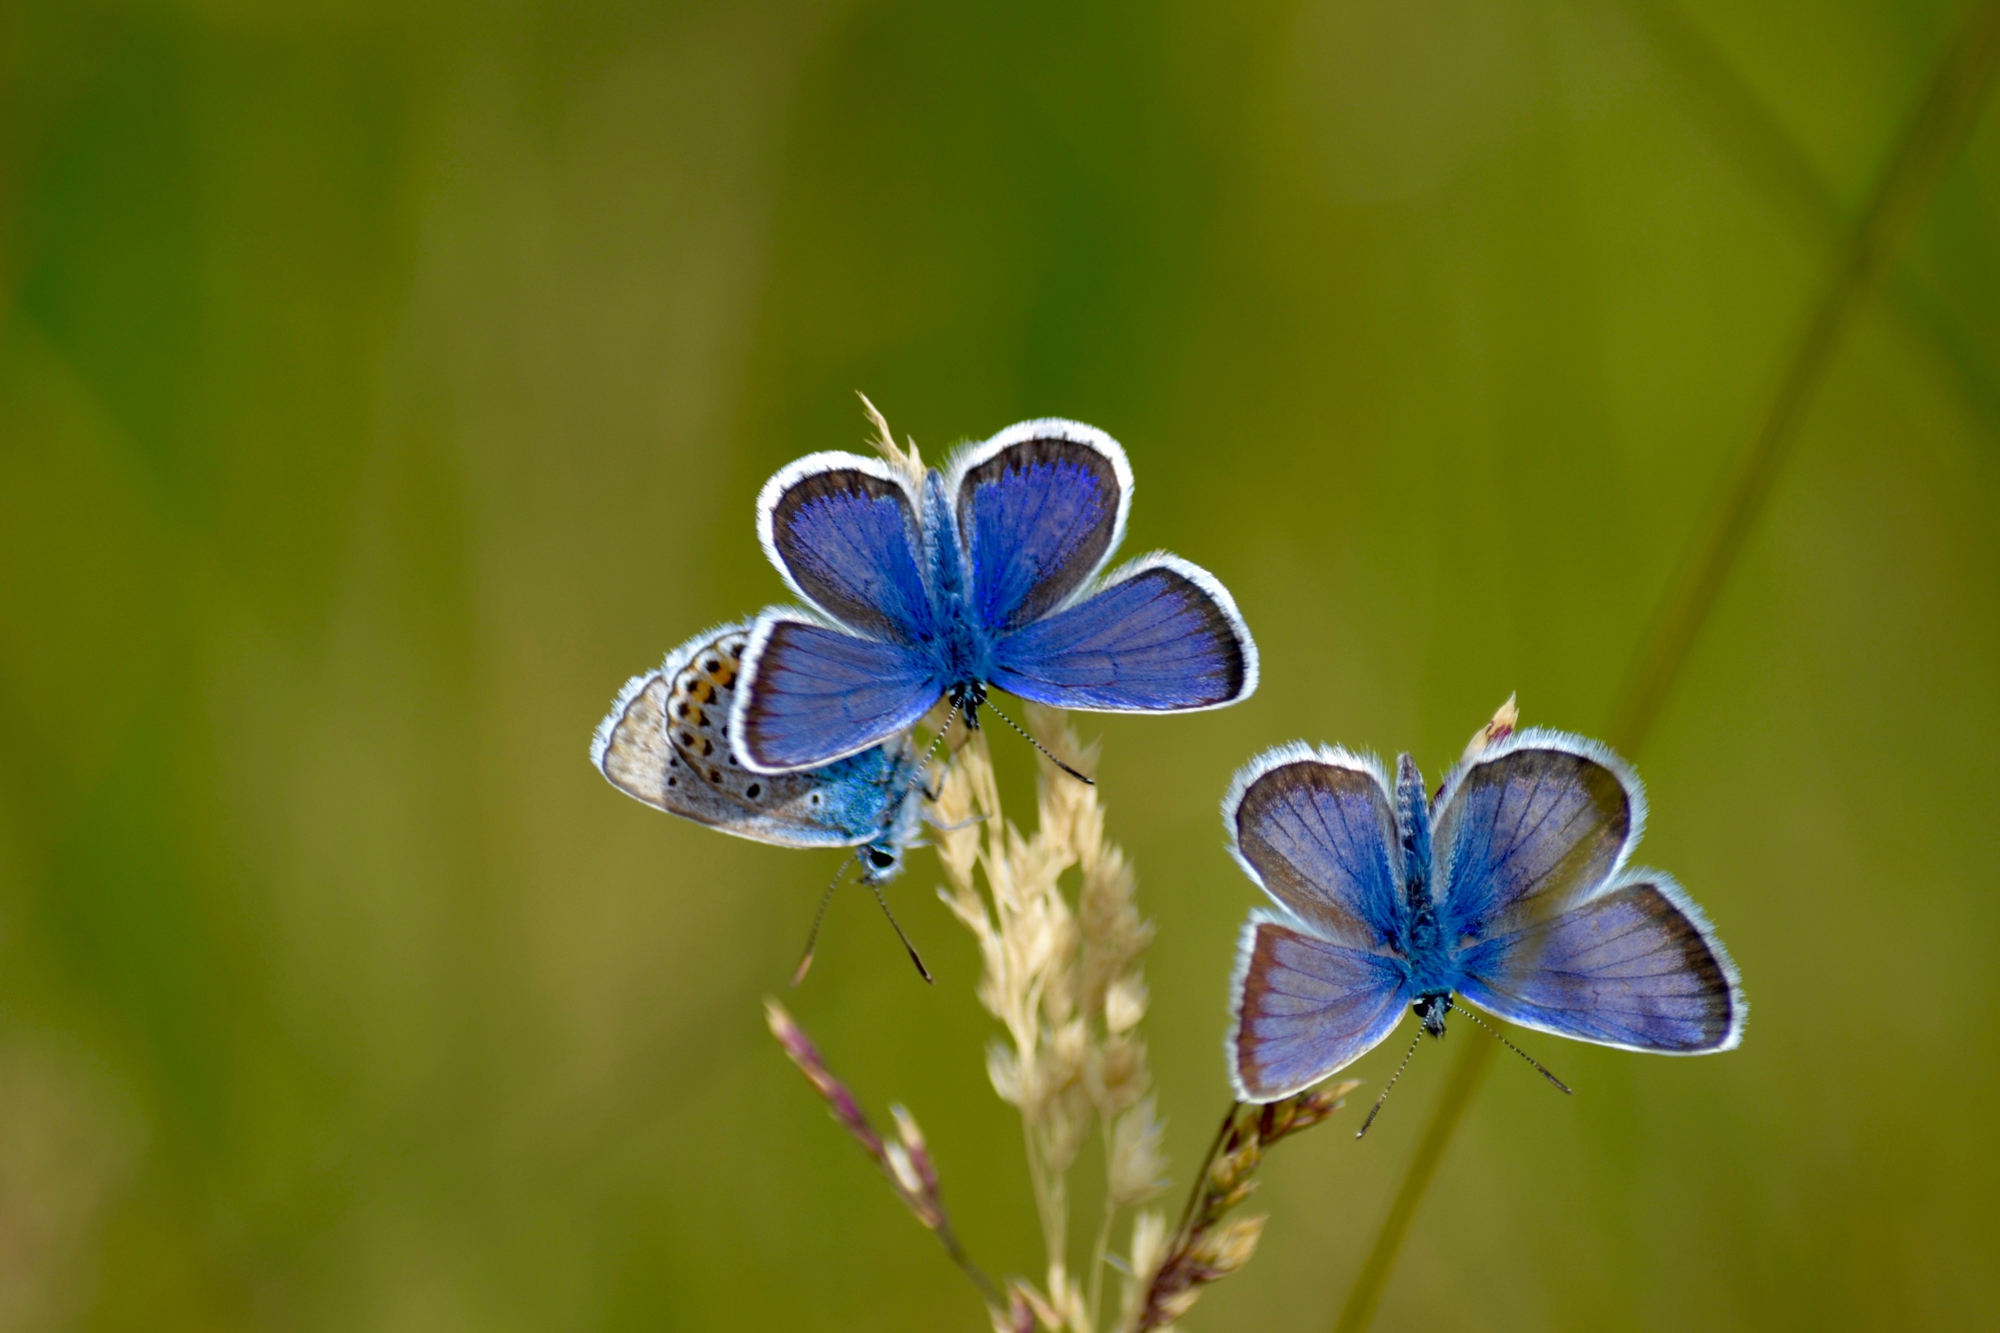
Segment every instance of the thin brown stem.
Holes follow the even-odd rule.
[[[1361,1333],[1370,1323],[1407,1231],[1444,1153],[1489,1066],[1495,1047],[1488,1042],[1469,1042],[1452,1067],[1446,1087],[1433,1110],[1402,1183],[1336,1324],[1337,1333]]]
[[[1005,1310],[1007,1302],[999,1288],[991,1279],[964,1251],[947,1221],[937,1228],[936,1234],[947,1255],[977,1288],[990,1307]]]
[[[1242,1102],[1232,1100],[1210,1145],[1196,1172],[1174,1236],[1175,1245],[1182,1239],[1204,1191],[1211,1167],[1233,1127]]]

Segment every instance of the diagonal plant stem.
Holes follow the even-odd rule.
[[[1816,244],[1838,245],[1852,231],[1840,200],[1808,160],[1804,150],[1762,100],[1745,84],[1727,57],[1709,41],[1676,0],[1614,0],[1619,11],[1640,25],[1668,71],[1678,79],[1691,114],[1706,122],[1707,131]],[[1905,265],[1883,271],[1880,294],[1953,374],[1962,404],[1993,433],[2000,434],[2000,376],[1977,343],[1932,287]]]
[[[1988,2],[1970,14],[1848,238],[1835,257],[1827,282],[1756,432],[1739,455],[1649,624],[1607,732],[1612,746],[1630,753],[1643,743],[1729,573],[1734,566],[1798,437],[1801,422],[1849,324],[1923,209],[1944,167],[1985,103],[2000,56],[2000,3]]]
[[[1340,1333],[1358,1333],[1368,1327],[1408,1229],[1446,1149],[1485,1074],[1497,1042],[1468,1042],[1453,1064],[1445,1088],[1432,1113],[1387,1217],[1342,1309],[1336,1326]]]
[[[1936,76],[1838,254],[1768,406],[1690,542],[1644,633],[1607,728],[1611,745],[1629,756],[1641,749],[1771,494],[1799,433],[1801,421],[1847,329],[1923,208],[1944,168],[1987,101],[2000,60],[2000,0],[1989,0],[1970,11]],[[1491,1060],[1494,1043],[1465,1043],[1336,1324],[1336,1333],[1360,1333],[1368,1327],[1416,1211]]]

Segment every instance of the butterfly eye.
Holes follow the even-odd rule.
[[[881,848],[870,848],[867,853],[870,864],[877,870],[885,870],[895,865],[895,856],[890,852]]]

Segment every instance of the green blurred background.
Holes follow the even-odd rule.
[[[1235,927],[1256,895],[1224,855],[1215,802],[1253,751],[1298,736],[1415,754],[1435,774],[1512,689],[1530,722],[1601,733],[1653,607],[1735,455],[1751,440],[1851,224],[1939,65],[1960,15],[1943,0],[1311,0],[1302,4],[447,3],[13,0],[0,26],[0,1329],[981,1328],[973,1296],[816,1103],[761,1027],[835,858],[731,841],[620,798],[585,763],[589,733],[620,683],[695,629],[780,598],[751,530],[756,487],[794,455],[861,444],[860,387],[929,454],[1034,414],[1087,419],[1126,442],[1140,481],[1128,551],[1168,545],[1229,582],[1262,645],[1263,689],[1244,707],[1185,719],[1098,719],[1108,814],[1159,925],[1147,1032],[1180,1180],[1227,1099],[1219,1048]],[[1691,1062],[1535,1042],[1579,1094],[1565,1100],[1512,1061],[1496,1065],[1419,1218],[1376,1325],[1379,1329],[1969,1328],[2000,1305],[1995,970],[2000,922],[2000,120],[1989,108],[1958,146],[1907,241],[1823,370],[1788,468],[1641,754],[1654,817],[1641,857],[1680,876],[1734,949],[1755,1008],[1740,1052]],[[920,852],[893,897],[940,980],[922,987],[864,896],[841,898],[795,1011],[872,1108],[905,1100],[928,1128],[966,1244],[993,1269],[1035,1271],[1039,1252],[1014,1119],[986,1087],[973,955]],[[1450,1063],[1429,1053],[1363,1144],[1336,1123],[1273,1158],[1264,1250],[1188,1319],[1189,1329],[1329,1329]],[[998,744],[1024,814],[1029,755]]]

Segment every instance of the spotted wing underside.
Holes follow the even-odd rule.
[[[728,723],[748,627],[739,625],[708,633],[674,651],[662,667],[629,683],[600,729],[592,760],[614,786],[648,805],[728,833],[781,846],[856,845],[879,834],[880,820],[855,817],[855,788],[867,784],[870,770],[890,767],[886,756],[876,751],[818,769],[771,775],[748,772],[735,758],[728,743]]]

